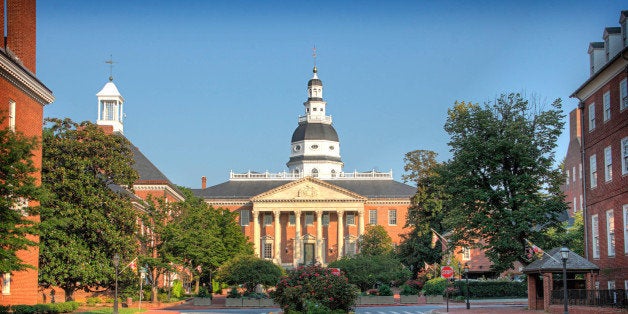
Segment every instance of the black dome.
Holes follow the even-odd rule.
[[[322,86],[322,82],[321,80],[316,78],[317,79],[313,78],[308,81],[308,86],[316,85],[317,86]]]
[[[325,140],[339,142],[338,136],[336,131],[331,124],[315,123],[301,123],[294,132],[292,136],[292,142],[296,142],[306,140]]]

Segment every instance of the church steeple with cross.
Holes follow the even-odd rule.
[[[112,70],[114,62],[111,58],[104,63],[108,63],[110,67],[110,73],[109,80],[100,91],[96,94],[98,101],[98,115],[97,124],[103,126],[111,126],[114,132],[123,134],[123,122],[124,114],[123,109],[124,99],[113,82]]]

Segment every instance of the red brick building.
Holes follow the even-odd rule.
[[[24,135],[41,139],[43,122],[43,107],[55,100],[53,94],[36,76],[36,0],[4,0],[0,6],[0,30],[5,37],[3,42],[0,46],[0,115],[5,118],[0,128],[9,128]],[[21,304],[35,304],[37,300],[38,275],[37,269],[2,274],[0,300],[0,305]],[[17,256],[27,264],[38,267],[39,249],[34,247],[26,251],[19,251]],[[40,170],[42,154],[40,146],[34,152],[34,165]],[[42,174],[38,171],[35,175],[39,185]],[[30,201],[28,206],[38,206],[37,202]],[[39,221],[39,216],[34,216],[30,219]]]
[[[231,173],[229,181],[208,188],[204,177],[201,189],[192,190],[196,195],[215,207],[222,207],[239,212],[241,229],[253,242],[256,255],[288,268],[303,264],[318,263],[325,265],[343,256],[355,254],[358,250],[357,240],[365,231],[365,225],[382,225],[396,244],[400,242],[400,235],[408,231],[404,229],[410,200],[417,188],[393,180],[391,172],[342,172],[343,163],[340,156],[340,143],[323,99],[323,86],[314,66],[313,76],[308,82],[307,101],[303,103],[306,114],[298,118],[298,125],[292,135],[288,165],[288,171],[276,173]]]
[[[628,82],[628,44],[627,33],[628,11],[622,11],[619,18],[620,27],[608,27],[603,30],[603,42],[594,42],[589,44],[590,64],[590,77],[571,95],[580,101],[579,108],[582,117],[581,128],[584,195],[585,231],[585,254],[587,259],[600,267],[600,273],[595,285],[599,289],[628,289]]]
[[[565,203],[570,204],[569,217],[571,218],[582,214],[584,203],[584,197],[582,181],[583,176],[582,157],[581,132],[581,113],[579,109],[574,109],[569,114],[569,143],[564,162],[565,183],[561,186],[561,190],[565,195]]]

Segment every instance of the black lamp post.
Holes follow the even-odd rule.
[[[113,258],[113,262],[115,270],[115,288],[113,306],[113,314],[118,314],[118,269],[120,260],[119,259],[119,255],[116,253]]]
[[[468,263],[465,263],[464,267],[464,271],[466,282],[466,309],[470,309],[469,294],[469,283],[468,278],[469,268]]]
[[[569,249],[566,247],[562,247],[560,251],[561,257],[563,264],[563,279],[564,301],[564,314],[568,314],[568,298],[567,281],[567,277],[566,266],[569,255]]]

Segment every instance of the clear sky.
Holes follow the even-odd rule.
[[[109,1],[38,1],[38,77],[55,93],[56,101],[45,108],[45,117],[68,117],[76,121],[97,120],[96,94],[107,82],[110,70],[105,61],[114,56],[113,79],[125,99],[125,134],[173,183],[198,189],[201,176],[207,176],[209,185],[227,181],[229,171],[284,171],[289,158],[291,137],[306,99],[306,85],[313,72],[312,46],[316,45],[318,74],[323,83],[327,110],[339,135],[344,171],[392,170],[397,181],[403,173],[403,154],[414,149],[436,150],[441,161],[449,158],[448,137],[443,130],[447,110],[457,100],[480,102],[492,101],[502,93],[519,92],[548,104],[561,97],[566,114],[577,106],[577,101],[568,97],[589,77],[588,42],[601,41],[604,27],[617,26],[621,9],[628,9],[624,1],[232,1]],[[563,159],[568,142],[568,132],[564,132],[556,156]]]

